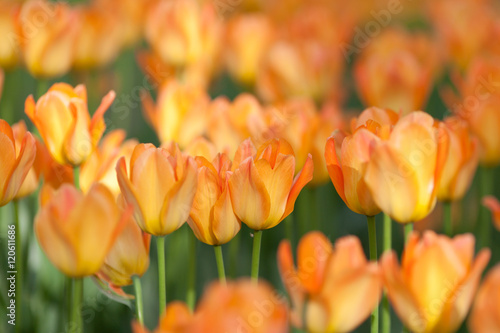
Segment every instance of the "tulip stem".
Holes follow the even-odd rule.
[[[158,261],[158,267],[159,289],[159,311],[160,317],[162,316],[166,306],[166,285],[165,262],[165,236],[157,236],[156,239],[157,243]]]
[[[251,277],[253,281],[257,282],[259,274],[260,254],[262,238],[262,230],[256,230],[254,232],[253,247],[252,258]]]
[[[75,166],[73,169],[74,183],[74,185],[76,189],[80,189],[80,168],[79,166]]]
[[[16,318],[17,324],[15,328],[16,333],[21,331],[22,317],[22,306],[23,276],[23,263],[22,238],[21,240],[22,234],[20,227],[19,210],[19,204],[18,200],[13,200],[14,213],[15,233],[15,246],[16,250],[17,264],[15,267],[17,271],[16,278],[16,290],[15,299],[17,307]]]
[[[451,202],[443,202],[444,219],[443,223],[444,228],[444,232],[447,236],[451,237],[453,234],[452,217]]]
[[[404,225],[405,245],[408,242],[410,234],[412,233],[414,225],[412,224],[414,223],[408,223]]]
[[[144,325],[143,308],[143,300],[141,282],[139,276],[135,275],[132,278],[135,292],[136,306],[136,315],[140,325],[142,326]]]
[[[186,302],[190,310],[193,311],[195,306],[196,298],[196,241],[197,241],[194,235],[188,227],[187,232],[188,230],[189,254],[188,279],[188,286],[186,298]]]
[[[385,293],[384,294],[382,301],[381,327],[382,333],[389,333],[391,330],[391,318],[390,307],[388,299]],[[389,215],[383,213],[384,230],[383,247],[384,251],[388,251],[392,249],[392,221]]]
[[[70,327],[76,328],[72,332],[79,333],[83,333],[82,319],[81,314],[81,306],[83,295],[83,278],[72,278],[72,295],[71,314],[71,318]]]
[[[479,183],[480,187],[479,206],[479,220],[478,226],[479,230],[478,237],[478,248],[490,247],[491,241],[491,231],[492,223],[489,212],[481,203],[484,196],[489,195],[493,193],[494,175],[494,168],[482,167],[479,172],[480,181]]]
[[[218,271],[219,280],[222,284],[226,284],[226,278],[225,273],[223,256],[222,249],[220,245],[216,245],[215,244],[214,249],[216,260]]]
[[[377,261],[377,244],[376,225],[375,216],[367,216],[368,225],[369,243],[369,255],[371,261]],[[378,322],[379,317],[378,304],[373,311],[371,317],[371,333],[378,333]]]
[[[231,241],[229,244],[229,277],[232,278],[236,277],[236,276],[238,272],[238,262],[240,245],[241,233],[238,233]]]

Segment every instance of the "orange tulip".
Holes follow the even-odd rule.
[[[119,158],[124,157],[128,166],[129,161],[133,151],[138,142],[133,139],[124,141],[126,136],[125,130],[115,130],[110,132],[102,139],[100,144],[82,165],[80,171],[80,187],[85,194],[95,182],[99,182],[107,186],[116,198],[120,193],[120,188],[117,180],[115,168]]]
[[[491,196],[485,196],[482,201],[483,205],[487,207],[491,212],[493,216],[493,221],[496,228],[500,231],[500,202],[495,197]]]
[[[74,88],[64,83],[56,83],[35,104],[33,96],[29,96],[25,103],[25,112],[37,128],[53,158],[60,164],[70,164],[77,167],[89,157],[97,145],[106,127],[103,117],[106,110],[112,103],[116,95],[112,90],[104,98],[91,120],[87,106],[87,95],[85,86],[79,85]]]
[[[118,54],[122,46],[122,27],[116,15],[115,11],[111,12],[100,8],[93,4],[86,7],[77,7],[76,11],[77,15],[77,19],[80,23],[76,38],[74,61],[74,66],[79,69],[87,69],[89,68],[103,66],[111,62]]]
[[[226,30],[226,38],[227,46],[225,50],[225,59],[229,73],[237,80],[246,84],[253,84],[256,79],[256,75],[265,52],[273,37],[273,32],[274,28],[269,17],[261,13],[251,13],[236,16],[228,22]]]
[[[142,98],[144,113],[148,121],[155,130],[158,137],[162,143],[173,141],[177,141],[183,149],[196,138],[204,134],[206,129],[206,108],[208,105],[209,97],[205,90],[195,85],[182,84],[172,80],[160,87],[158,94],[156,106],[148,94],[143,94]]]
[[[36,150],[36,143],[31,133],[27,132],[24,134],[20,144],[16,142],[12,128],[9,125],[5,120],[0,119],[0,207],[5,205],[16,197],[35,160]]]
[[[188,331],[187,328],[189,324],[192,320],[193,316],[187,305],[179,301],[175,301],[170,303],[166,306],[165,312],[161,316],[158,328],[153,333],[196,333],[193,331]],[[135,321],[132,324],[133,333],[149,333],[149,330]]]
[[[255,148],[248,138],[240,146],[236,155],[233,167],[234,172],[229,181],[229,189],[234,211],[237,217],[250,228],[256,230],[264,230],[274,227],[293,211],[295,202],[302,188],[313,178],[313,166],[312,157],[309,155],[304,167],[294,179],[295,161],[293,150],[285,140],[279,139],[274,139],[263,145],[255,153]]]
[[[219,155],[211,163],[203,157],[196,158],[199,167],[198,172],[198,185],[189,217],[188,223],[197,238],[204,243],[211,245],[221,245],[230,241],[239,231],[241,227],[241,223],[238,219],[233,211],[232,203],[228,187],[228,180],[231,176],[230,174],[231,162],[226,154]]]
[[[337,240],[334,247],[321,232],[311,232],[302,237],[297,248],[297,270],[294,266],[292,250],[290,241],[282,241],[278,249],[278,264],[282,280],[290,296],[293,307],[291,321],[294,326],[316,333],[325,332],[345,332],[352,331],[366,319],[379,302],[382,289],[382,283],[380,273],[376,263],[371,263],[366,260],[360,240],[353,236],[348,236]]]
[[[190,157],[183,157],[177,145],[173,144],[166,148],[156,148],[151,144],[139,144],[134,149],[130,162],[130,171],[128,175],[125,157],[120,158],[116,166],[118,181],[123,197],[128,204],[133,206],[135,219],[142,230],[156,236],[163,236],[171,233],[181,227],[188,218],[191,209],[197,186],[197,169],[196,162]]]
[[[500,304],[498,301],[500,298],[500,265],[497,264],[495,267],[490,270],[481,286],[480,286],[476,295],[473,307],[470,315],[468,324],[470,332],[475,333],[481,333],[500,332]]]
[[[402,258],[402,266],[398,264],[396,255],[393,251],[385,253],[381,259],[381,263],[383,278],[390,302],[404,325],[413,332],[433,332],[438,333],[455,332],[467,314],[483,271],[490,259],[490,249],[481,250],[473,262],[475,240],[473,235],[467,234],[457,236],[452,239],[442,235],[437,235],[431,231],[426,231],[421,239],[415,232],[410,235]]]
[[[19,56],[20,52],[19,45],[19,41],[16,29],[16,19],[20,9],[20,4],[9,0],[2,0],[0,3],[0,35],[3,36],[0,40],[0,67],[5,68],[9,68],[15,66],[19,61]]]
[[[32,0],[23,4],[18,18],[19,22],[20,41],[25,64],[32,75],[39,77],[51,77],[60,76],[68,72],[72,64],[75,50],[76,36],[79,22],[76,18],[75,12],[65,3],[55,3],[43,0]]]
[[[371,154],[364,175],[364,180],[376,205],[393,219],[401,223],[408,223],[420,220],[427,216],[435,206],[438,188],[445,158],[448,153],[448,138],[441,125],[436,129],[433,117],[423,112],[418,111],[409,114],[399,120],[392,130],[387,139],[374,142]]]
[[[449,138],[449,147],[439,185],[437,196],[439,201],[453,201],[463,198],[473,179],[478,164],[479,152],[478,140],[470,135],[467,124],[464,121],[454,117],[449,117],[444,120],[444,128]]]
[[[256,283],[247,279],[243,279],[234,282],[230,282],[226,285],[217,282],[212,284],[205,292],[197,307],[193,321],[187,328],[186,333],[191,332],[217,333],[224,332],[272,333],[283,333],[288,332],[288,311],[283,298],[278,296],[271,286],[264,282]]]
[[[104,186],[100,184],[94,185],[85,196],[70,184],[64,184],[56,191],[48,187],[43,188],[41,194],[41,208],[36,216],[34,226],[36,235],[40,245],[52,263],[67,276],[76,277],[82,277],[96,274],[103,264],[107,255],[123,228],[128,217],[126,215],[122,215],[111,192]]]
[[[191,142],[184,150],[184,153],[190,156],[194,156],[195,157],[199,156],[203,157],[208,160],[212,160],[216,157],[218,153],[217,149],[213,143],[203,137],[198,137]]]
[[[112,287],[119,287],[129,285],[133,283],[132,276],[136,275],[140,277],[146,272],[149,266],[149,256],[151,235],[143,232],[136,223],[132,216],[129,216],[121,232],[116,239],[112,247],[106,256],[103,264],[99,271],[98,276],[102,279],[110,283]]]
[[[358,89],[366,105],[374,105],[399,111],[400,109],[405,114],[422,108],[426,102],[432,86],[432,82],[437,68],[437,54],[432,42],[423,35],[411,35],[401,30],[395,29],[384,30],[381,35],[374,39],[357,60],[354,71]]]

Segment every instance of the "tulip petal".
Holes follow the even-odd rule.
[[[0,206],[4,206],[9,200],[4,200],[6,188],[8,186],[10,174],[12,173],[16,159],[16,154],[12,132],[11,128],[5,121],[0,119]]]
[[[303,168],[296,176],[293,182],[288,198],[286,205],[285,211],[281,218],[282,221],[285,218],[293,211],[295,202],[297,198],[301,191],[305,186],[308,183],[312,180],[314,172],[314,167],[312,157],[309,153]]]
[[[92,142],[94,146],[98,143],[103,134],[105,130],[106,126],[104,119],[104,114],[111,105],[116,97],[116,93],[114,91],[110,91],[107,95],[103,97],[101,103],[95,112],[91,120],[89,130]]]
[[[334,251],[329,240],[320,232],[313,231],[302,237],[297,248],[298,276],[303,286],[309,294],[315,294],[319,292],[323,284],[323,281],[331,253]]]
[[[226,187],[218,199],[213,208],[212,212],[213,216],[211,220],[213,233],[218,243],[214,245],[221,245],[226,243],[230,241],[239,231],[241,227],[241,222],[237,218],[233,210],[228,188]]]
[[[338,156],[336,147],[338,143],[333,135],[327,140],[325,152],[325,158],[329,175],[334,186],[337,192],[343,201],[347,204],[345,193],[345,187],[344,180],[340,158]]]
[[[491,196],[487,196],[482,199],[482,204],[485,206],[492,212],[493,218],[494,223],[497,229],[500,230],[500,202],[495,197]]]
[[[427,324],[426,319],[423,313],[421,313],[420,307],[416,297],[406,283],[402,274],[394,251],[390,251],[383,254],[383,255],[380,261],[382,274],[385,287],[390,301],[399,318],[403,321],[404,325],[414,331],[419,332],[423,331]]]
[[[328,263],[326,271],[326,275],[331,279],[339,280],[366,266],[367,262],[360,240],[354,236],[346,236],[336,241],[334,250]]]
[[[160,319],[158,330],[162,332],[178,332],[178,329],[187,324],[193,317],[188,307],[184,303],[177,301],[175,301],[168,304],[166,308],[164,313]]]
[[[262,226],[269,216],[270,210],[270,197],[264,183],[261,179],[257,170],[251,157],[249,157],[241,163],[239,167],[234,172],[229,181],[229,188],[234,211],[240,220],[254,230],[261,230]]]
[[[236,152],[233,160],[232,171],[235,171],[243,161],[250,157],[250,158],[254,156],[255,155],[257,151],[254,145],[250,139],[246,139],[239,145]]]
[[[500,265],[497,265],[489,271],[484,281],[479,289],[475,298],[474,305],[469,318],[469,331],[475,333],[481,333],[500,332],[500,308],[498,305],[498,299],[500,299]]]

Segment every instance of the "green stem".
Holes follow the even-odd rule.
[[[405,243],[406,244],[408,242],[409,238],[409,236],[413,230],[414,225],[412,224],[414,223],[408,223],[404,225]]]
[[[136,306],[136,315],[139,322],[142,327],[144,325],[143,308],[143,300],[141,282],[139,276],[135,275],[132,278],[135,292]]]
[[[81,167],[77,166],[73,168],[74,184],[74,185],[76,189],[80,189],[80,168]]]
[[[159,236],[155,238],[157,242],[158,260],[158,268],[159,290],[159,311],[160,317],[162,316],[166,306],[166,285],[165,262],[165,236]]]
[[[23,281],[23,259],[22,242],[22,234],[20,226],[19,211],[19,204],[18,200],[13,200],[14,212],[15,234],[16,261],[17,263],[15,267],[17,271],[16,276],[16,289],[15,299],[17,311],[16,312],[16,320],[17,324],[15,327],[15,332],[20,332],[22,323],[22,309],[23,301],[22,303]]]
[[[390,307],[388,299],[386,294],[384,293],[382,301],[381,322],[381,329],[382,333],[389,333],[391,330],[391,318]],[[390,251],[392,248],[392,222],[391,218],[387,214],[383,214],[384,233],[383,242],[383,247],[384,251]]]
[[[222,284],[226,284],[226,278],[225,273],[223,256],[222,249],[220,245],[216,245],[218,246],[214,246],[214,249],[216,260],[218,272],[219,280]]]
[[[70,327],[73,327],[75,329],[71,332],[78,333],[83,333],[83,329],[81,313],[81,306],[83,295],[83,278],[72,278],[72,293],[71,314],[71,318]]]
[[[443,230],[446,235],[450,237],[453,235],[452,218],[452,209],[451,202],[443,202],[443,209],[444,217],[443,226]]]
[[[489,195],[493,193],[494,175],[493,168],[482,167],[479,172],[480,182],[479,210],[478,239],[478,248],[490,247],[491,243],[491,239],[492,231],[491,233],[492,224],[489,211],[480,203],[484,196]]]
[[[404,327],[403,328],[403,333],[410,333],[410,330],[408,328]]]
[[[239,252],[240,246],[241,232],[240,232],[233,238],[229,244],[229,277],[231,278],[235,278],[238,272],[238,264]]]
[[[189,255],[188,278],[188,287],[186,297],[186,302],[190,310],[193,311],[195,306],[196,298],[196,241],[197,241],[193,233],[188,229]]]
[[[262,230],[254,231],[252,258],[251,277],[253,281],[257,282],[259,274],[260,254],[262,238]]]
[[[375,216],[367,216],[368,225],[369,243],[369,255],[371,261],[377,261],[377,244],[376,225]],[[371,333],[378,333],[378,325],[379,317],[378,304],[373,311],[371,317]]]

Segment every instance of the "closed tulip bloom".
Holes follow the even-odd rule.
[[[303,187],[313,178],[313,166],[312,157],[309,155],[304,167],[294,179],[295,161],[293,150],[289,144],[283,139],[274,139],[263,145],[255,152],[255,148],[248,138],[240,146],[236,155],[233,167],[234,172],[229,181],[229,188],[234,211],[237,217],[249,227],[255,230],[264,230],[274,227],[292,212],[297,198]]]
[[[403,253],[401,267],[398,263],[394,251],[384,253],[381,259],[381,263],[383,278],[390,302],[404,325],[412,332],[444,333],[456,331],[464,319],[468,312],[474,296],[483,271],[489,261],[490,255],[490,249],[482,249],[474,261],[474,236],[470,234],[460,235],[452,238],[442,235],[438,235],[431,231],[426,231],[421,238],[415,232],[410,235],[405,249]]]
[[[131,157],[129,173],[127,170],[125,157],[120,158],[116,166],[118,181],[123,196],[128,205],[133,205],[135,219],[142,230],[156,236],[163,236],[171,233],[179,228],[188,218],[191,209],[197,186],[197,164],[191,157],[184,157],[175,143],[166,148],[157,148],[150,144],[140,144],[135,147]]]
[[[125,140],[126,134],[124,130],[113,130],[103,137],[99,145],[89,157],[82,165],[80,171],[80,187],[85,194],[94,183],[98,182],[107,186],[116,198],[120,193],[120,188],[117,180],[115,168],[119,158],[124,157],[128,168],[128,164],[133,151],[138,142],[135,139]]]
[[[26,132],[21,139],[20,143],[16,143],[13,131],[9,124],[4,120],[0,118],[0,207],[5,205],[16,197],[32,166],[35,160],[36,152],[36,142],[31,133]]]
[[[9,0],[2,0],[0,3],[0,35],[4,37],[0,39],[0,67],[5,68],[9,68],[15,66],[19,61],[19,55],[20,53],[18,36],[17,34],[16,19],[20,9],[20,4]]]
[[[489,271],[477,292],[472,310],[469,318],[468,325],[470,332],[475,333],[485,333],[500,332],[500,304],[498,300],[500,299],[500,265],[497,265]]]
[[[161,86],[159,90],[156,105],[148,94],[143,94],[142,98],[144,113],[148,121],[154,129],[161,143],[166,143],[172,141],[176,141],[183,149],[187,146],[196,138],[204,134],[206,129],[206,108],[208,105],[209,97],[205,90],[196,85],[181,84],[173,79]]]
[[[240,230],[241,224],[234,212],[228,186],[228,180],[231,176],[231,162],[225,154],[219,154],[211,163],[203,157],[197,157],[196,160],[198,164],[198,184],[188,222],[196,237],[201,241],[210,245],[221,245],[230,241]]]
[[[41,207],[35,219],[34,225],[36,236],[41,247],[53,264],[66,275],[72,277],[83,277],[96,274],[104,263],[106,256],[124,227],[127,216],[122,214],[112,194],[104,185],[95,184],[85,196],[72,185],[64,184],[57,191],[45,186],[41,193]]]
[[[438,200],[443,201],[453,201],[463,198],[473,179],[477,168],[479,156],[479,147],[477,138],[471,136],[467,125],[464,121],[454,117],[449,117],[444,120],[444,129],[447,133],[449,138],[449,148],[444,165],[444,167],[439,184],[438,195]]]
[[[145,273],[149,266],[149,256],[151,235],[143,232],[139,227],[131,215],[127,219],[123,228],[106,257],[103,265],[99,271],[98,276],[110,283],[111,286],[119,287],[133,284],[132,278],[134,275],[141,276]]]
[[[492,196],[485,196],[482,201],[483,205],[487,207],[491,212],[493,217],[493,221],[496,228],[500,231],[500,203],[497,198],[496,198]]]
[[[77,167],[89,157],[97,145],[106,127],[103,115],[115,99],[115,94],[112,90],[104,98],[91,119],[89,115],[87,104],[87,95],[85,86],[79,85],[74,88],[64,83],[56,83],[35,103],[33,96],[29,96],[25,103],[25,112],[37,128],[53,158],[60,164],[69,164]]]
[[[18,18],[19,24],[21,47],[24,61],[31,74],[37,77],[53,77],[60,76],[69,71],[72,63],[75,50],[76,36],[79,22],[76,18],[76,15],[67,3],[55,3],[43,0],[32,0],[23,4]]]
[[[348,236],[337,240],[334,247],[321,232],[309,232],[300,240],[297,250],[297,268],[295,268],[290,241],[282,241],[278,249],[278,264],[282,280],[290,296],[293,307],[291,318],[291,323],[296,327],[305,329],[312,333],[347,332],[352,331],[366,319],[379,302],[382,289],[382,283],[380,273],[376,263],[367,262],[360,240],[353,236]]]
[[[435,206],[437,196],[437,192],[445,158],[448,152],[448,138],[445,131],[435,126],[433,117],[423,112],[416,111],[400,119],[394,127],[386,140],[382,140],[373,145],[370,159],[366,167],[364,179],[375,203],[382,211],[398,222],[407,223],[418,221],[427,216]]]

